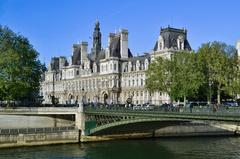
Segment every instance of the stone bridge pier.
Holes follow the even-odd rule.
[[[85,135],[84,131],[85,133],[85,115],[83,111],[83,104],[81,103],[78,108],[75,115],[75,125],[81,132],[81,136],[84,136]]]

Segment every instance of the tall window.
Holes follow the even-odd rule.
[[[115,63],[114,66],[114,71],[116,71],[117,67]]]
[[[143,86],[143,79],[141,79],[141,86]]]

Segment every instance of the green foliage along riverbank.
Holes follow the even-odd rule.
[[[147,71],[147,75],[146,86],[150,91],[158,91],[167,92],[170,97],[172,101],[183,100],[186,102],[186,100],[207,100],[210,102],[215,99],[219,105],[221,102],[221,97],[235,99],[240,92],[240,82],[239,59],[237,52],[235,48],[224,43],[218,42],[210,42],[202,45],[197,52],[187,52],[185,51],[173,53],[171,59],[159,57],[152,62],[149,67]]]
[[[28,39],[23,36],[19,34],[15,33],[7,27],[0,26],[0,101],[13,101],[27,99],[31,99],[37,96],[40,84],[41,75],[44,69],[44,67],[38,59],[39,54],[33,47],[30,43]]]

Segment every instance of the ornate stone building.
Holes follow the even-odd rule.
[[[80,101],[86,102],[117,103],[126,103],[126,99],[132,99],[133,103],[138,104],[148,103],[157,104],[165,102],[169,102],[169,98],[167,94],[162,92],[158,92],[150,93],[145,87],[145,81],[146,77],[145,72],[148,68],[148,66],[155,57],[159,56],[163,56],[166,58],[171,58],[171,55],[182,50],[192,50],[187,39],[187,31],[184,29],[177,29],[169,27],[165,28],[161,28],[160,33],[153,50],[140,56],[133,56],[133,55],[128,46],[128,30],[122,29],[117,33],[110,33],[108,37],[108,44],[107,48],[102,48],[101,41],[101,34],[99,22],[96,22],[93,34],[93,45],[89,54],[87,42],[82,42],[79,44],[73,44],[73,52],[71,58],[67,60],[65,56],[53,57],[47,71],[45,73],[45,79],[42,83],[42,93],[44,97],[44,103],[51,103],[51,97],[54,96],[62,103]]]

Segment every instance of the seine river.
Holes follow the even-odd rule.
[[[236,159],[240,158],[240,137],[194,137],[192,138],[165,138],[153,139],[131,140],[125,140],[104,142],[100,143],[100,142],[95,143],[79,144],[53,145],[49,146],[27,147],[22,148],[0,149],[0,158],[3,159],[46,159]]]

